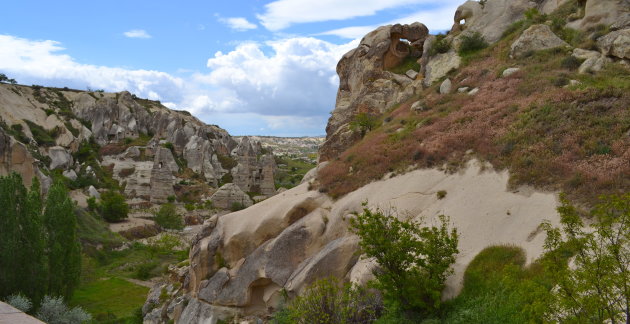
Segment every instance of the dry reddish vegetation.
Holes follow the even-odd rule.
[[[391,120],[368,134],[358,143],[343,153],[320,172],[320,189],[335,197],[341,196],[383,176],[388,172],[404,172],[410,165],[418,168],[442,166],[454,171],[472,156],[491,162],[497,169],[509,168],[513,185],[528,184],[547,189],[564,190],[578,199],[589,200],[602,193],[628,190],[630,186],[630,95],[630,71],[608,70],[597,76],[578,76],[575,71],[563,68],[561,62],[568,55],[560,51],[546,51],[518,61],[507,60],[505,41],[477,55],[470,64],[452,77],[455,89],[462,86],[477,87],[481,90],[474,96],[458,93],[443,95],[438,94],[435,86],[429,88],[420,96],[428,110],[417,114],[410,111],[410,106],[418,97],[411,100],[383,116],[383,120]],[[502,70],[510,65],[522,67],[521,71],[509,77],[500,77]],[[569,78],[580,80],[583,84],[577,88],[562,88]],[[466,154],[471,149],[475,155]]]

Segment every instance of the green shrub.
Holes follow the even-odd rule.
[[[6,303],[12,306],[25,313],[32,309],[32,305],[33,307],[31,300],[27,297],[24,296],[20,294],[10,295],[6,300]]]
[[[355,116],[353,121],[350,122],[350,129],[354,131],[360,131],[362,136],[364,136],[368,132],[372,130],[378,126],[378,118],[374,115],[366,113],[360,113]]]
[[[441,199],[445,198],[446,194],[447,196],[447,191],[443,190],[441,190],[436,193],[437,198],[441,200]]]
[[[470,35],[462,35],[461,42],[459,50],[459,54],[462,56],[469,55],[485,48],[488,47],[488,43],[486,42],[484,38],[478,31]]]
[[[385,214],[380,210],[372,211],[365,206],[363,212],[350,219],[350,226],[352,231],[359,236],[361,250],[367,257],[374,258],[381,268],[378,272],[374,273],[376,279],[374,286],[381,291],[387,310],[398,310],[416,312],[422,314],[432,314],[440,307],[442,293],[447,276],[452,273],[451,265],[455,262],[455,256],[458,252],[458,234],[456,228],[449,231],[446,216],[440,216],[441,226],[424,227],[414,221],[402,221],[392,214]]]
[[[234,212],[235,211],[237,211],[242,210],[246,208],[242,203],[238,202],[233,202],[230,207],[230,210]]]
[[[137,266],[134,275],[135,279],[146,280],[150,278],[151,278],[151,272],[157,267],[158,263],[156,262],[150,262],[146,263],[143,263]]]
[[[433,43],[429,53],[431,57],[432,56],[439,54],[447,53],[451,48],[451,44],[445,39],[446,35],[442,34],[437,34],[436,37],[435,41]]]
[[[159,225],[164,228],[171,229],[179,229],[177,230],[183,229],[184,225],[181,217],[176,210],[176,206],[172,203],[166,203],[161,206],[159,210],[155,215],[155,222]]]
[[[283,310],[274,315],[274,323],[301,323],[328,324],[373,323],[381,314],[383,309],[381,301],[374,293],[356,285],[348,284],[342,285],[334,276],[317,281],[307,289],[303,295],[296,298]]]
[[[223,168],[223,169],[228,170],[228,171],[237,166],[238,162],[235,159],[228,155],[225,155],[217,153],[217,158]]]
[[[104,220],[108,222],[118,222],[128,217],[128,213],[129,209],[127,204],[123,195],[115,191],[110,190],[102,193],[101,196],[101,214]]]
[[[32,133],[33,137],[38,144],[44,146],[55,146],[55,139],[59,134],[59,128],[55,126],[55,129],[49,131],[43,128],[43,127],[28,120],[24,120],[27,124]]]
[[[583,61],[571,55],[565,58],[561,61],[561,67],[567,69],[571,70],[575,70],[579,68]]]
[[[85,311],[80,307],[75,307],[71,309],[66,305],[62,297],[55,297],[45,296],[37,313],[36,317],[47,323],[54,324],[63,324],[67,323],[72,324],[76,324],[88,322],[92,319],[91,315]]]

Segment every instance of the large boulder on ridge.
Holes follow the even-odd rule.
[[[533,25],[524,31],[520,37],[511,45],[511,49],[510,56],[516,58],[525,56],[532,52],[548,49],[569,46],[568,44],[552,32],[549,26],[542,24]]]

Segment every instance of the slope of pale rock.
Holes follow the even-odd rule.
[[[467,168],[458,173],[448,174],[434,169],[413,171],[406,174],[371,183],[335,201],[324,194],[308,190],[308,182],[246,209],[220,217],[216,223],[206,228],[191,249],[191,265],[187,281],[189,296],[213,307],[231,307],[233,314],[260,315],[278,306],[280,292],[283,288],[292,296],[319,278],[331,275],[363,283],[370,277],[371,263],[357,258],[358,239],[347,230],[347,219],[362,210],[362,203],[367,200],[371,209],[379,208],[387,212],[396,211],[399,217],[435,224],[438,216],[445,213],[460,233],[459,255],[454,266],[455,274],[448,279],[445,295],[452,298],[461,288],[464,269],[473,257],[487,246],[497,244],[514,244],[525,249],[529,263],[541,254],[544,237],[539,228],[541,221],[548,220],[557,223],[555,194],[530,190],[512,191],[507,189],[509,174],[505,172],[496,172],[476,161],[471,161]],[[438,199],[436,193],[441,190],[448,192],[445,198]],[[184,317],[189,312],[193,308],[183,310]]]

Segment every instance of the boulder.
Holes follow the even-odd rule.
[[[622,59],[630,59],[630,28],[626,29],[611,32],[606,35],[601,37],[597,39],[597,45],[604,55],[611,56]]]
[[[96,199],[100,199],[100,194],[96,188],[94,186],[90,185],[90,187],[88,189],[88,193],[90,197],[95,197]]]
[[[569,23],[568,27],[585,31],[591,30],[595,28],[599,25],[609,26],[613,25],[617,30],[625,27],[630,26],[630,3],[626,0],[586,0],[584,6],[582,18]]]
[[[410,69],[411,70],[409,70],[404,74],[408,77],[413,80],[415,80],[417,78],[418,74],[419,73],[415,71]]]
[[[469,91],[471,89],[468,87],[461,87],[457,89],[457,92],[460,93],[465,93]]]
[[[480,89],[479,88],[476,88],[472,89],[469,93],[468,91],[468,95],[474,95],[478,93]]]
[[[245,207],[253,205],[251,198],[244,192],[237,185],[232,183],[229,183],[224,185],[215,192],[210,198],[214,206],[224,209],[230,209],[235,203],[240,204]]]
[[[59,146],[49,148],[48,156],[51,158],[50,169],[67,169],[73,165],[73,159],[70,153],[64,148]]]
[[[67,178],[74,181],[75,180],[77,179],[77,175],[75,171],[73,170],[65,170],[67,171],[63,171],[62,175]]]
[[[425,68],[425,72],[424,85],[428,87],[438,80],[447,75],[451,71],[457,69],[461,64],[461,57],[454,51],[448,51],[450,52],[435,55],[435,56],[430,58]]]
[[[569,47],[569,45],[552,32],[549,26],[542,24],[533,25],[524,31],[520,37],[511,45],[510,57],[517,58],[524,57],[530,53],[536,51],[560,47]]]
[[[425,111],[426,109],[426,108],[423,101],[417,101],[413,103],[410,108],[412,110],[410,111],[418,112]]]
[[[597,57],[589,58],[584,61],[578,69],[578,72],[582,74],[587,73],[592,73],[601,71],[607,63],[612,63],[612,59],[602,55],[600,55]]]
[[[487,42],[493,43],[499,40],[506,29],[513,23],[523,18],[523,15],[526,10],[536,6],[536,3],[528,0],[487,0],[483,5],[477,1],[467,1],[462,5],[458,7],[454,16],[454,24],[451,30],[451,34],[456,34],[464,31],[467,33],[479,32]]]
[[[440,94],[447,94],[451,92],[452,84],[451,80],[447,78],[441,84],[439,90]]]
[[[507,77],[521,70],[519,69],[521,68],[506,68],[502,73],[502,77]]]

